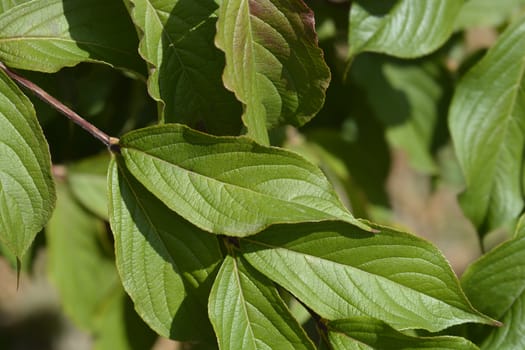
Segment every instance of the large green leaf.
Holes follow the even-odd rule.
[[[434,59],[422,61],[416,61],[412,64],[374,54],[365,54],[356,58],[352,65],[351,77],[365,92],[371,108],[376,116],[385,126],[387,139],[390,145],[404,151],[409,157],[411,165],[418,171],[429,173],[434,173],[436,169],[431,152],[431,148],[440,115],[439,111],[444,112],[439,107],[445,95],[444,72],[440,65]]]
[[[352,4],[350,15],[349,40],[351,57],[363,51],[369,51],[385,53],[389,55],[406,58],[422,56],[430,53],[440,47],[450,36],[454,27],[455,20],[463,4],[464,0],[428,0],[424,1],[418,0],[360,0]]]
[[[216,237],[203,232],[184,220],[167,208],[132,177],[123,166],[112,159],[108,176],[110,196],[110,222],[115,238],[115,246],[117,266],[125,289],[134,302],[137,311],[150,327],[163,336],[181,340],[200,340],[213,339],[213,332],[207,316],[207,299],[221,256]]]
[[[273,223],[282,223],[341,219],[366,228],[345,209],[322,172],[315,166],[296,154],[282,149],[262,146],[246,137],[219,137],[203,134],[178,124],[169,124],[132,131],[120,139],[121,157],[132,174],[152,193],[174,211],[200,228],[215,233],[236,236],[245,236],[256,233]]]
[[[273,226],[256,236],[241,240],[241,248],[248,262],[268,277],[282,286],[324,318],[331,320],[349,318],[356,316],[369,316],[383,321],[396,329],[422,328],[431,331],[438,331],[456,324],[468,322],[493,323],[492,320],[473,309],[464,295],[455,276],[448,263],[437,249],[429,243],[415,236],[383,227],[373,226],[382,232],[371,234],[360,230],[354,226],[339,222],[323,222],[306,224]]]
[[[81,207],[74,199],[68,189],[62,182],[57,185],[57,206],[46,228],[48,255],[48,270],[59,292],[65,311],[78,326],[88,330],[93,330],[96,318],[108,298],[117,290],[121,289],[111,250],[107,251],[103,249],[100,241],[106,233],[104,222],[98,219]]]
[[[525,0],[501,0],[497,1],[491,0],[470,0],[465,2],[456,20],[456,28],[459,29],[488,26],[496,26],[500,25],[518,9],[521,7],[525,6]]]
[[[50,218],[55,202],[55,193],[54,184],[51,177],[51,164],[49,150],[41,129],[37,121],[33,107],[29,100],[9,78],[1,71],[0,76],[0,238],[15,256],[21,257],[30,245],[36,235]]]
[[[31,0],[0,0],[0,14],[7,11],[8,10],[23,3],[30,1]]]
[[[253,349],[314,349],[313,345],[297,322],[290,313],[271,281],[250,266],[241,258],[227,256],[218,274],[210,294],[209,307],[209,314],[222,350]]]
[[[334,350],[371,350],[375,349],[404,350],[408,349],[415,350],[421,349],[442,350],[475,350],[479,348],[464,338],[447,336],[429,337],[417,337],[404,334],[397,331],[380,321],[366,317],[354,317],[350,319],[332,321],[328,322],[329,337]]]
[[[482,60],[466,74],[457,87],[449,113],[449,123],[456,152],[465,177],[467,188],[460,199],[464,211],[477,227],[484,223],[488,229],[511,223],[516,220],[523,208],[522,172],[523,152],[525,141],[525,48],[523,44],[525,37],[525,20],[522,19],[507,29]]]
[[[55,72],[64,67],[73,66],[81,62],[100,62],[142,73],[144,66],[136,51],[138,44],[137,36],[125,7],[120,0],[49,0],[45,1],[33,0],[14,7],[0,15],[0,60],[10,67],[47,72]]]
[[[148,84],[151,96],[164,105],[160,117],[167,122],[181,122],[193,125],[202,120],[206,129],[214,133],[239,133],[241,108],[233,95],[223,87],[221,76],[224,65],[224,54],[214,46],[216,19],[214,12],[218,8],[213,0],[190,1],[178,0],[173,1],[161,0],[132,0],[133,5],[132,16],[136,24],[142,32],[142,38],[140,44],[140,53],[152,66]]]
[[[503,322],[503,326],[492,331],[480,348],[489,350],[494,349],[503,350],[520,349],[525,348],[525,255],[525,237],[518,237],[497,247],[470,266],[462,277],[461,281],[465,292],[473,304],[483,312]]]
[[[330,77],[330,72],[324,61],[322,52],[317,45],[317,37],[315,32],[313,12],[301,0],[222,0],[220,7],[216,43],[224,52],[226,57],[226,66],[223,77],[225,84],[245,106],[243,120],[248,130],[248,135],[264,145],[269,143],[266,129],[284,124],[302,125],[313,117],[322,106]]]

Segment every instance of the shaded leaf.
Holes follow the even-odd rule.
[[[79,202],[86,208],[104,220],[108,220],[107,189],[107,172],[109,160],[109,154],[105,153],[101,155],[85,159],[68,167],[68,171],[67,178],[70,189]]]
[[[400,350],[408,349],[415,350],[419,349],[462,350],[475,350],[479,348],[465,338],[448,336],[426,337],[420,337],[410,336],[397,331],[381,321],[366,317],[354,317],[350,319],[332,321],[328,322],[328,326],[330,340],[335,349],[377,349]]]
[[[210,232],[235,236],[245,236],[256,233],[274,223],[329,220],[339,219],[367,228],[349,213],[340,202],[323,173],[315,166],[296,154],[282,149],[262,146],[245,137],[217,137],[197,132],[181,125],[172,124],[146,128],[128,133],[121,138],[120,142],[122,158],[130,172],[152,193],[174,211],[197,226]]]
[[[306,224],[273,226],[260,234],[243,240],[241,247],[248,262],[269,278],[282,286],[324,318],[331,320],[349,318],[355,316],[369,316],[383,321],[396,329],[422,328],[431,331],[438,331],[453,325],[469,322],[493,324],[492,320],[473,309],[464,295],[450,266],[438,250],[428,242],[409,234],[374,225],[381,232],[376,234],[366,233],[353,226],[340,222],[323,222]]]
[[[242,258],[227,256],[224,261],[211,291],[209,303],[209,314],[219,342],[220,349],[314,349],[313,345],[297,322],[290,313],[271,281],[244,262]]]
[[[520,349],[525,347],[525,300],[525,254],[525,237],[518,237],[502,244],[483,256],[469,267],[462,277],[461,281],[465,292],[473,304],[483,312],[501,321],[504,326],[492,330],[489,336],[481,345],[481,349]]]
[[[121,1],[113,0],[53,0],[43,1],[33,0],[12,8],[0,15],[0,59],[9,67],[46,72],[55,72],[64,67],[73,66],[81,62],[99,62],[141,73],[145,67],[136,52],[138,41],[136,34],[125,7]]]
[[[257,1],[223,0],[220,7],[217,29],[216,44],[226,55],[226,66],[223,77],[226,87],[235,93],[237,98],[245,106],[243,121],[248,130],[248,135],[262,144],[269,143],[266,129],[285,124],[302,125],[311,119],[319,110],[324,102],[325,94],[330,78],[330,72],[324,61],[322,52],[317,45],[313,13],[302,1],[292,0],[261,0]]]
[[[184,220],[167,208],[132,177],[123,166],[112,159],[109,172],[110,210],[110,222],[115,238],[115,246],[117,266],[125,289],[134,302],[137,311],[150,327],[163,336],[179,340],[209,340],[214,338],[210,323],[206,316],[208,296],[221,255],[216,238],[198,229]]]
[[[140,44],[140,53],[152,66],[148,83],[150,95],[162,104],[161,119],[167,122],[183,122],[194,126],[202,120],[205,128],[213,133],[228,134],[239,134],[241,108],[234,96],[223,87],[221,76],[225,63],[223,53],[214,46],[216,20],[215,11],[218,5],[212,0],[203,0],[199,1],[185,0],[168,1],[164,0],[132,0],[133,5],[132,16],[136,24],[143,33]]]
[[[20,258],[25,253],[37,234],[43,227],[50,217],[55,204],[55,190],[51,175],[51,166],[49,150],[41,129],[37,121],[33,107],[29,100],[9,78],[1,71],[0,76],[0,238],[13,254]]]
[[[518,216],[523,208],[522,169],[523,151],[525,143],[525,47],[522,43],[525,37],[525,22],[523,20],[508,28],[480,62],[473,67],[463,78],[457,87],[449,112],[449,124],[458,159],[464,174],[467,188],[460,199],[464,211],[476,226],[486,225],[487,230],[512,223]]]
[[[382,0],[355,1],[351,6],[349,35],[350,55],[354,56],[361,52],[368,51],[385,53],[393,56],[406,58],[422,56],[432,52],[441,46],[450,36],[454,27],[455,20],[463,4],[464,0],[433,0],[427,1],[409,0],[386,1]]]

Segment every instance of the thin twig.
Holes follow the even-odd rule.
[[[39,98],[88,132],[109,148],[113,147],[118,144],[119,140],[118,138],[111,137],[87,121],[75,112],[32,82],[12,71],[2,62],[0,62],[0,67],[7,75],[18,83],[26,88],[36,95]]]

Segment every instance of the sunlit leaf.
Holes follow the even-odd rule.
[[[256,236],[243,239],[241,246],[244,256],[252,266],[282,286],[324,318],[331,320],[350,318],[356,316],[369,316],[383,321],[396,329],[422,328],[431,331],[438,331],[453,325],[469,322],[493,324],[492,320],[473,309],[461,290],[454,273],[447,262],[437,249],[429,243],[412,235],[383,227],[373,226],[381,231],[376,234],[367,233],[345,223],[337,222],[323,222],[306,224],[273,226]]]
[[[217,137],[197,132],[181,125],[170,124],[133,131],[123,136],[120,141],[121,157],[132,174],[152,193],[174,211],[197,226],[210,232],[235,236],[245,236],[256,233],[274,223],[329,220],[340,219],[366,228],[345,209],[322,172],[315,166],[296,154],[282,149],[262,146],[246,137]]]
[[[54,184],[51,177],[51,167],[48,147],[36,118],[34,109],[29,100],[7,76],[1,71],[0,76],[0,238],[15,256],[21,257],[29,247],[37,233],[41,230],[51,215],[54,206],[55,198]]]
[[[521,7],[525,6],[525,0],[501,0],[497,1],[489,0],[469,0],[464,3],[456,20],[456,28],[461,29],[476,27],[491,26],[496,26],[500,25]]]
[[[339,349],[352,350],[370,350],[377,349],[400,350],[408,349],[415,350],[421,349],[460,350],[475,350],[479,348],[464,338],[448,336],[426,337],[420,337],[410,336],[399,332],[380,321],[366,317],[354,317],[350,319],[332,321],[328,322],[327,326],[331,343],[335,350]]]
[[[351,57],[363,51],[379,52],[398,57],[416,57],[428,54],[440,47],[450,36],[454,27],[455,20],[463,4],[464,0],[392,0],[388,1],[380,0],[363,0],[353,2],[350,13],[349,41]]]
[[[218,274],[210,295],[209,308],[210,317],[219,341],[220,348],[224,350],[249,349],[314,349],[313,345],[297,322],[292,316],[270,280],[251,267],[241,258],[227,256]]]
[[[258,1],[222,0],[220,7],[216,41],[218,47],[224,51],[226,58],[226,66],[223,77],[225,84],[245,106],[243,120],[248,130],[248,135],[263,144],[269,144],[267,129],[278,125],[289,124],[300,126],[312,118],[322,106],[330,77],[330,72],[324,61],[322,52],[317,45],[317,36],[315,32],[313,12],[302,1],[290,0],[262,0]]]
[[[0,14],[16,6],[29,1],[31,0],[0,0]]]
[[[525,292],[525,253],[525,237],[518,237],[495,248],[470,266],[462,277],[461,281],[465,292],[475,307],[502,322],[503,326],[491,331],[489,336],[482,344],[481,349],[494,349],[503,350],[520,349],[525,347]]]
[[[212,0],[189,1],[177,0],[173,1],[161,0],[133,0],[132,15],[135,22],[142,32],[140,47],[140,53],[152,66],[148,83],[151,96],[162,103],[161,119],[167,122],[181,122],[195,125],[199,122],[204,122],[203,127],[213,133],[239,134],[241,109],[234,96],[225,89],[222,83],[221,75],[224,68],[224,55],[214,44],[217,4]]]
[[[206,316],[208,296],[221,255],[216,238],[198,229],[184,220],[167,208],[132,177],[126,169],[113,160],[110,164],[109,178],[110,204],[110,222],[115,238],[116,261],[124,287],[134,302],[137,311],[151,328],[163,336],[181,340],[200,340],[213,339],[211,326]]]
[[[55,72],[64,67],[73,66],[81,62],[101,62],[140,73],[144,70],[143,63],[136,52],[138,41],[137,36],[125,7],[120,0],[51,0],[43,1],[33,0],[12,8],[0,15],[0,60],[10,67],[47,72]]]
[[[449,123],[452,137],[458,158],[464,174],[467,188],[460,198],[463,209],[476,226],[484,225],[487,230],[512,223],[518,216],[523,208],[522,169],[525,141],[525,45],[522,45],[525,35],[525,21],[521,20],[507,29],[482,60],[471,69],[458,84],[449,112]]]

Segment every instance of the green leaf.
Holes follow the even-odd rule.
[[[220,349],[314,349],[313,344],[290,313],[271,281],[247,264],[240,258],[227,256],[224,261],[211,291],[209,303],[209,314],[219,342]]]
[[[167,122],[180,122],[193,125],[202,120],[206,129],[214,133],[231,134],[239,134],[241,108],[233,95],[225,89],[222,83],[221,74],[224,67],[224,54],[214,46],[215,29],[217,20],[214,13],[218,5],[212,0],[188,1],[177,0],[173,1],[161,0],[132,0],[133,5],[132,16],[136,24],[142,32],[142,38],[140,44],[140,53],[152,66],[148,83],[150,95],[162,104],[161,118]]]
[[[440,115],[438,107],[443,101],[445,94],[444,73],[439,64],[433,60],[418,61],[410,63],[383,57],[376,55],[366,54],[356,58],[352,65],[351,76],[365,92],[370,105],[375,115],[384,125],[386,129],[386,137],[390,145],[404,151],[408,156],[411,164],[416,170],[426,173],[436,173],[436,166],[431,153],[431,148]]]
[[[51,164],[49,150],[41,129],[37,121],[33,107],[29,100],[9,78],[1,71],[0,77],[0,238],[13,254],[19,258],[23,256],[37,234],[43,227],[50,217],[55,204],[55,189],[51,174]]]
[[[492,324],[492,320],[473,309],[464,295],[455,276],[448,263],[437,249],[429,243],[415,236],[383,227],[372,225],[381,233],[371,234],[343,222],[323,222],[306,224],[273,226],[259,235],[242,240],[241,248],[247,261],[269,278],[281,285],[322,317],[330,320],[349,318],[356,316],[369,316],[383,321],[396,329],[418,328],[433,331],[438,331],[453,325],[469,322]]]
[[[460,199],[464,211],[476,226],[486,225],[487,230],[509,224],[516,220],[523,208],[522,169],[523,152],[525,141],[525,45],[522,45],[525,35],[525,21],[522,19],[507,29],[479,63],[474,66],[463,78],[458,85],[449,112],[449,124],[458,159],[464,174],[467,188]]]
[[[107,189],[107,172],[109,160],[109,154],[105,153],[101,155],[85,159],[68,167],[68,172],[67,177],[70,188],[77,200],[86,208],[104,220],[108,220]]]
[[[55,72],[64,67],[73,66],[81,62],[99,62],[141,73],[144,69],[144,65],[137,53],[138,39],[125,7],[121,1],[113,0],[53,0],[43,1],[33,0],[12,8],[0,15],[0,59],[9,67],[46,72]]]
[[[81,207],[75,200],[65,184],[57,183],[57,206],[46,228],[48,255],[48,270],[60,294],[65,311],[77,325],[85,329],[93,330],[95,317],[110,296],[120,287],[120,282],[114,263],[113,257],[102,249],[101,240],[106,233],[105,224]]]
[[[0,0],[0,14],[4,12],[23,3],[30,1],[31,0]]]
[[[482,257],[468,268],[462,277],[461,281],[465,292],[473,304],[483,312],[503,322],[503,326],[492,331],[480,348],[485,349],[510,349],[520,349],[525,347],[525,339],[523,335],[525,331],[525,276],[523,272],[525,268],[525,237],[518,238],[508,241],[497,247]]]
[[[520,8],[518,7],[525,5],[525,0],[501,0],[497,1],[489,0],[469,0],[464,3],[458,16],[455,23],[456,29],[462,29],[475,27],[498,26],[502,24]]]
[[[163,336],[185,341],[213,339],[213,332],[207,316],[207,300],[221,255],[216,237],[201,231],[181,218],[166,207],[133,178],[122,165],[112,159],[108,177],[110,196],[110,222],[115,238],[115,246],[117,266],[125,289],[134,302],[137,311],[150,327]]]
[[[398,57],[408,58],[426,55],[438,49],[450,36],[454,27],[455,20],[463,4],[464,0],[432,0],[428,1],[412,0],[385,1],[381,0],[364,0],[353,2],[350,13],[349,42],[350,46],[350,55],[354,56],[363,51],[379,52]]]
[[[332,321],[328,322],[327,327],[329,331],[329,337],[332,344],[336,349],[377,349],[400,350],[410,349],[413,350],[421,349],[460,350],[475,350],[479,348],[464,338],[448,336],[426,337],[420,337],[410,336],[397,331],[381,321],[366,317],[354,317],[350,319]]]
[[[224,51],[226,58],[226,66],[223,77],[226,87],[235,93],[237,98],[245,107],[243,119],[250,137],[263,144],[269,143],[266,129],[285,124],[302,125],[311,119],[319,110],[324,102],[325,94],[330,78],[330,72],[324,61],[322,52],[317,45],[317,36],[315,32],[313,12],[301,1],[291,0],[263,0],[257,1],[223,0],[220,6],[216,40],[217,46]]]
[[[122,158],[130,172],[152,193],[171,209],[195,225],[210,232],[235,236],[245,236],[256,233],[273,223],[281,223],[340,219],[367,228],[356,220],[343,206],[323,173],[315,166],[296,154],[282,149],[262,146],[245,137],[217,137],[194,131],[182,125],[171,124],[146,128],[130,132],[122,137],[120,141]]]

